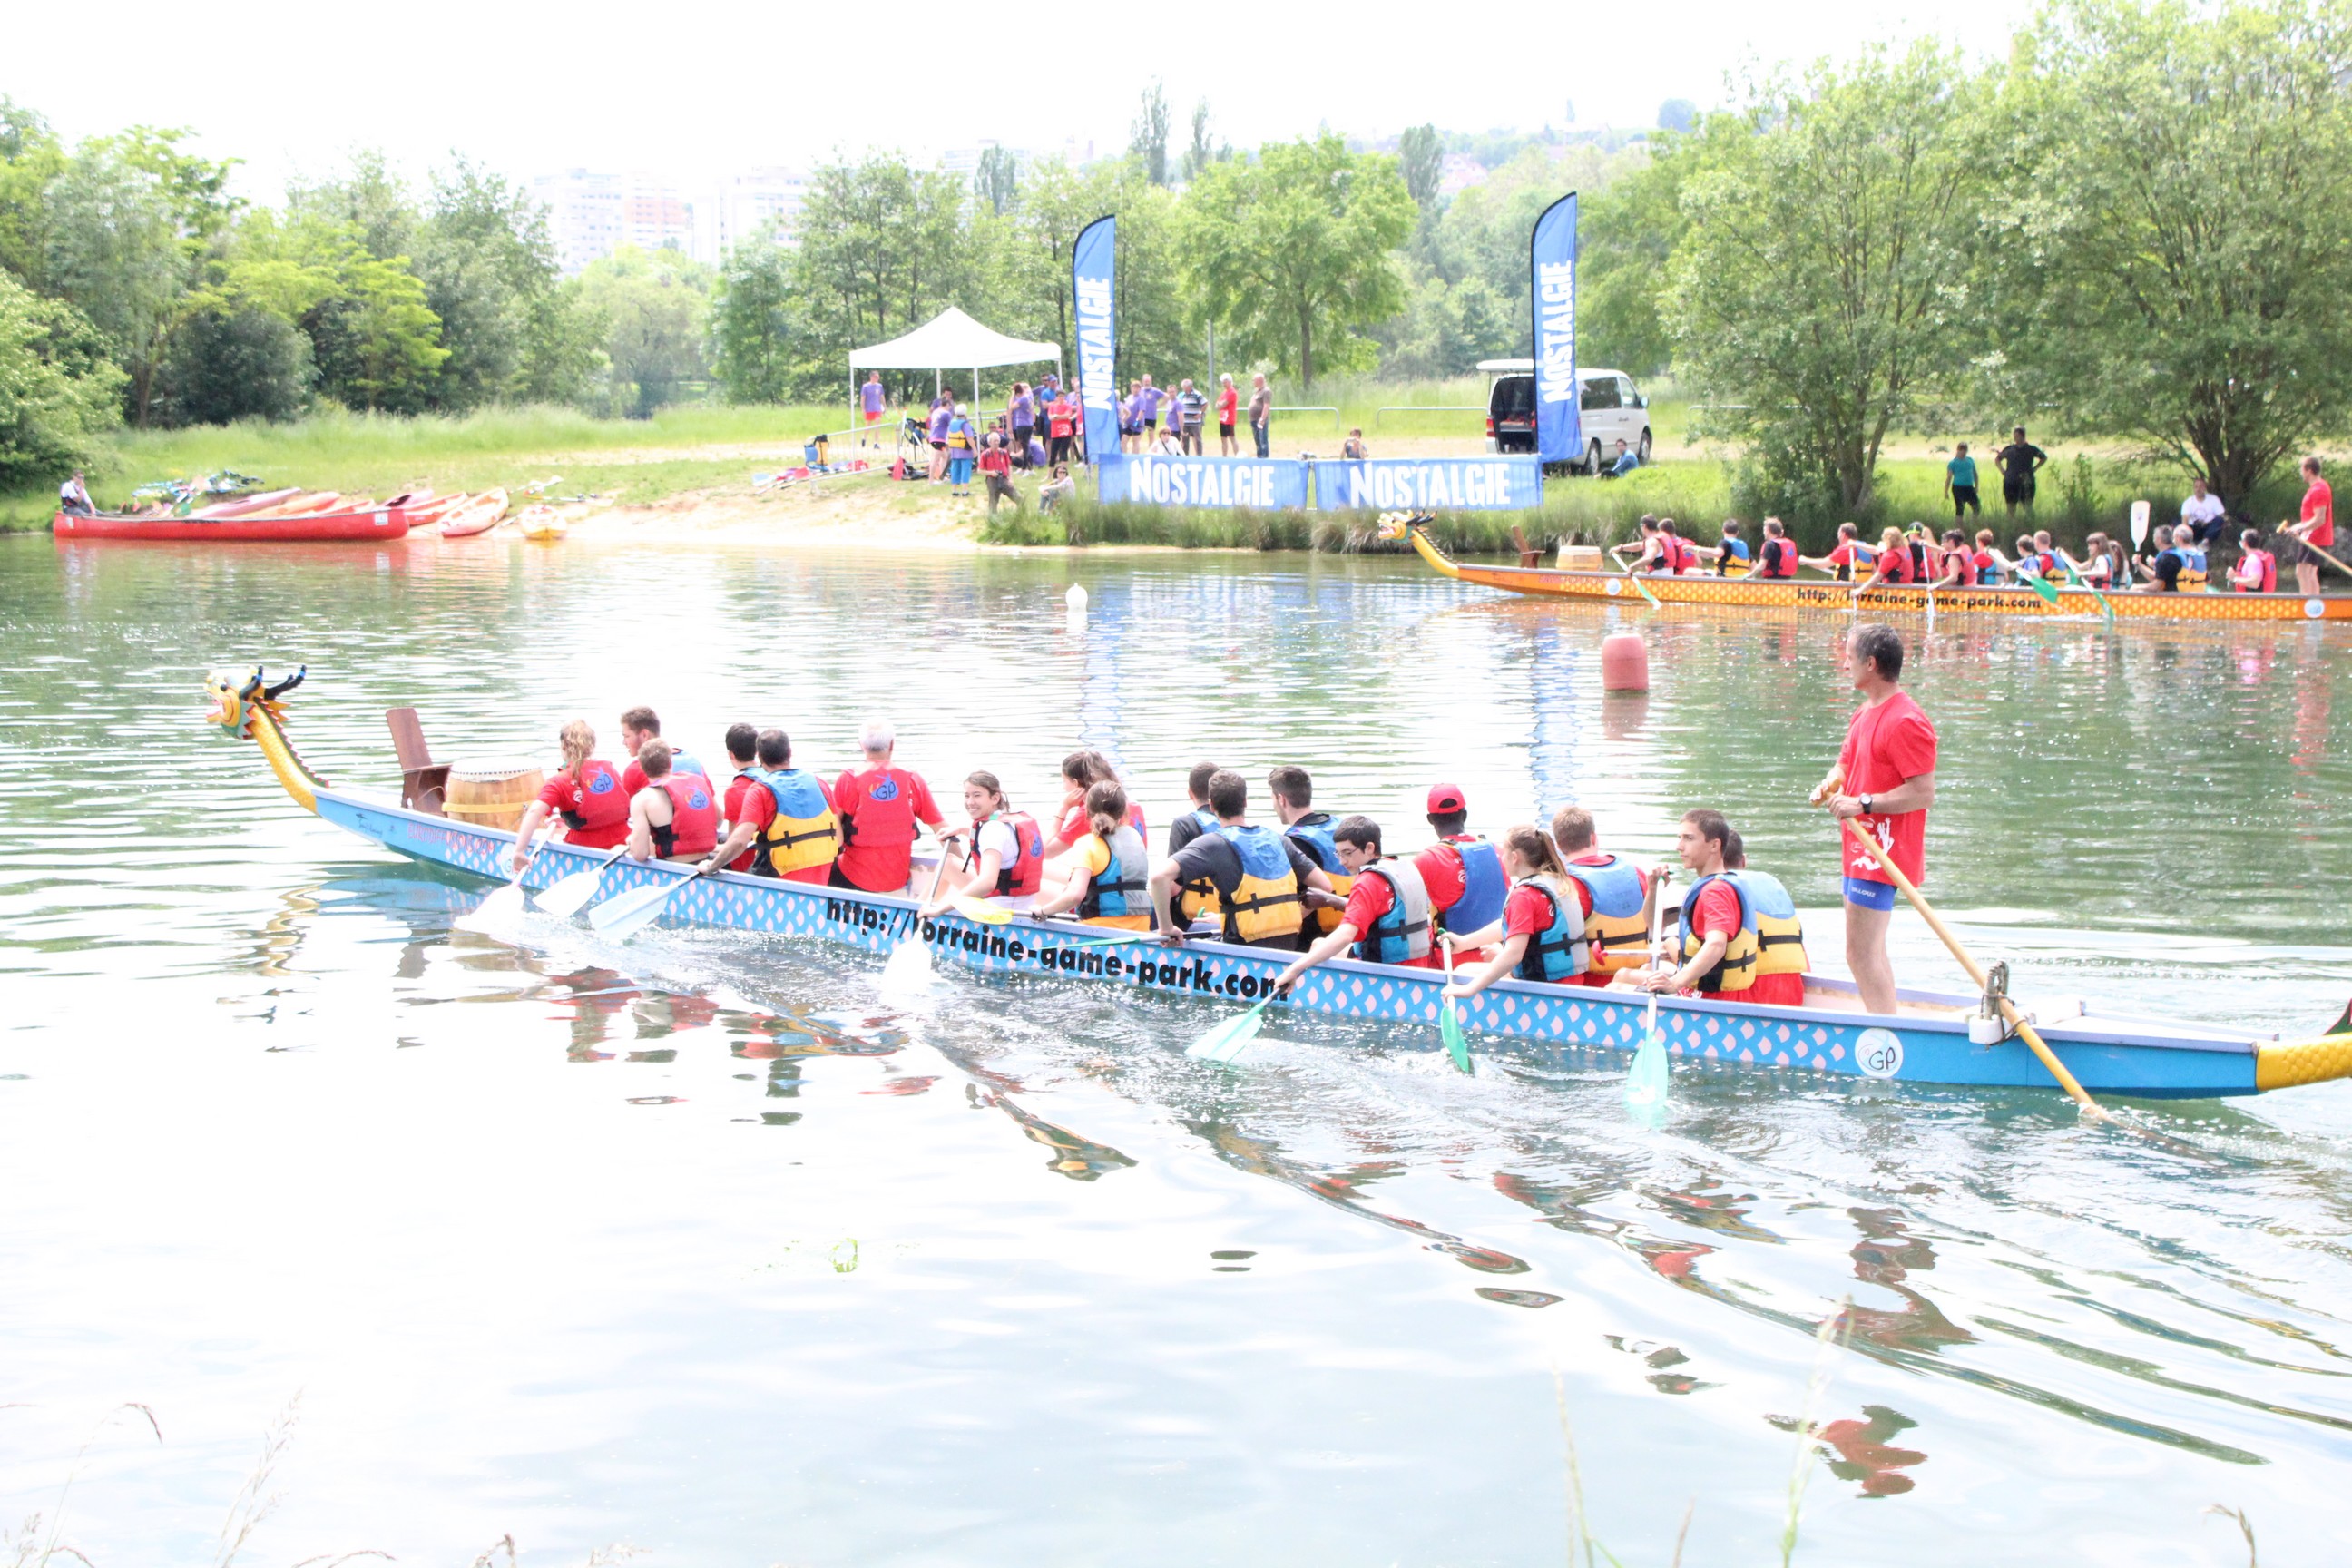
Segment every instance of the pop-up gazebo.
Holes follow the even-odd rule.
[[[889,342],[851,351],[850,364],[853,374],[852,409],[858,407],[857,373],[872,369],[935,370],[935,390],[947,365],[971,370],[976,404],[979,368],[1053,361],[1058,379],[1062,365],[1058,343],[1016,340],[982,325],[958,308],[950,307],[925,325]]]

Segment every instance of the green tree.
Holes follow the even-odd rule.
[[[66,154],[60,142],[40,115],[0,96],[0,267],[30,287],[37,287],[45,268],[47,244],[46,190],[66,166]]]
[[[644,419],[677,398],[679,384],[704,376],[703,347],[709,303],[710,270],[669,248],[650,252],[625,246],[610,257],[593,262],[582,277],[586,301],[606,323],[605,353],[611,363],[614,410]]]
[[[1191,141],[1181,159],[1181,178],[1189,184],[1212,163],[1231,158],[1231,148],[1217,140],[1211,132],[1211,109],[1208,100],[1204,97],[1196,101],[1191,119]]]
[[[1833,506],[1853,515],[1869,511],[1884,438],[1964,365],[1976,311],[1968,296],[1969,224],[1986,183],[1969,147],[1966,106],[1971,98],[1954,56],[1924,42],[1898,58],[1874,49],[1843,69],[1820,63],[1799,83],[1769,84],[1749,109],[1756,133],[1708,140],[1704,167],[1687,173],[1681,200],[1689,227],[1670,268],[1669,304],[1679,363],[1707,401],[1738,408],[1715,416],[1715,428],[1752,439],[1777,500],[1812,517]]]
[[[1361,331],[1397,314],[1406,299],[1393,249],[1412,231],[1415,209],[1391,155],[1350,153],[1337,134],[1326,132],[1315,140],[1265,146],[1255,162],[1214,163],[1187,195],[1186,243],[1214,320],[1229,325],[1242,357],[1256,357],[1295,373],[1308,388],[1318,373],[1368,364],[1375,347]]]
[[[310,340],[320,392],[347,406],[394,413],[419,413],[432,406],[437,377],[449,354],[440,342],[440,322],[405,256],[379,257],[370,252],[362,226],[332,216],[336,209],[313,206],[285,218],[267,211],[251,214],[239,227],[217,282],[198,298],[205,308],[226,312],[246,308],[266,310],[295,322]]]
[[[972,177],[975,194],[992,215],[1002,216],[1015,202],[1018,181],[1017,163],[1012,152],[1000,144],[985,147],[981,153]]]
[[[799,356],[802,330],[793,318],[790,256],[776,232],[769,227],[730,249],[716,284],[710,308],[710,335],[714,354],[713,372],[733,403],[783,402],[803,378],[806,367]]]
[[[2086,432],[2136,439],[2200,473],[2233,509],[2314,437],[2340,431],[2352,406],[2352,19],[2342,7],[2285,0],[2193,11],[2181,4],[2073,0],[2052,10],[2025,36],[2004,87],[2003,142],[2015,152],[2014,199],[1993,207],[1989,256],[2001,337],[1987,362],[2015,396],[2000,411],[2054,401]]]
[[[971,246],[964,186],[937,171],[916,170],[897,155],[876,154],[858,163],[824,165],[814,172],[795,229],[791,279],[807,325],[808,355],[844,375],[849,349],[907,332],[945,307],[975,296],[982,282]]]
[[[531,298],[522,364],[515,391],[517,400],[529,403],[583,404],[610,367],[604,349],[606,324],[589,303],[581,279],[562,279]]]
[[[461,158],[432,177],[425,216],[415,229],[415,269],[425,287],[426,303],[441,321],[441,342],[449,352],[433,393],[435,406],[459,411],[522,396],[530,375],[535,335],[543,330],[542,301],[556,291],[561,279],[542,206],[526,192]]]
[[[317,376],[309,339],[290,320],[268,310],[247,306],[230,310],[200,310],[187,319],[175,334],[157,376],[153,410],[156,422],[172,425],[223,424],[240,419],[290,420],[305,411]]]
[[[1440,184],[1443,170],[1444,148],[1442,137],[1433,123],[1408,128],[1400,138],[1399,158],[1402,175],[1408,191],[1425,219],[1433,216],[1440,202]]]
[[[92,326],[65,302],[37,297],[5,273],[0,273],[0,490],[55,482],[77,467],[91,466],[100,454],[99,437],[117,422],[123,375],[105,356],[105,341]]]
[[[1158,186],[1169,184],[1168,145],[1171,129],[1170,112],[1162,82],[1156,78],[1141,96],[1139,115],[1131,128],[1129,153],[1139,160],[1150,183]]]

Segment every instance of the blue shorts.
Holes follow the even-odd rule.
[[[1889,911],[1894,908],[1897,890],[1891,883],[1873,881],[1848,876],[1843,879],[1843,896],[1846,902],[1854,906],[1882,912]]]

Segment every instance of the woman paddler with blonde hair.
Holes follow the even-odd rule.
[[[1467,933],[1442,932],[1439,938],[1460,952],[1501,943],[1483,970],[1458,977],[1444,990],[1448,996],[1467,997],[1507,975],[1525,980],[1564,984],[1587,972],[1589,949],[1580,906],[1551,837],[1530,824],[1510,828],[1498,842],[1500,856],[1513,884],[1500,921]]]
[[[1852,593],[1857,597],[1869,587],[1910,584],[1916,577],[1916,563],[1901,529],[1889,525],[1883,530],[1881,544],[1875,558],[1873,575],[1867,582],[1857,581]]]
[[[629,798],[623,789],[621,773],[609,763],[594,757],[596,734],[586,721],[576,719],[563,725],[558,736],[563,763],[526,811],[519,826],[510,865],[518,875],[530,858],[534,837],[551,814],[560,817],[565,829],[564,842],[587,849],[608,849],[620,847],[628,837]]]
[[[1148,851],[1122,786],[1113,780],[1091,784],[1084,798],[1087,828],[1067,854],[1046,868],[1047,881],[1029,913],[1036,919],[1074,910],[1085,923],[1139,931],[1150,928],[1152,912],[1148,883]],[[1063,879],[1056,887],[1050,880],[1057,875]]]

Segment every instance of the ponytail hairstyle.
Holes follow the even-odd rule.
[[[582,768],[593,753],[596,743],[595,732],[585,720],[575,719],[565,723],[560,731],[559,740],[563,760],[562,771],[572,775],[575,783],[580,781]]]
[[[1004,810],[1007,804],[1003,787],[997,775],[984,770],[977,770],[967,775],[966,784],[979,787],[995,799],[995,810]]]
[[[1535,868],[1531,874],[1555,888],[1567,874],[1558,848],[1550,836],[1535,825],[1522,824],[1509,828],[1502,837],[1501,845]]]
[[[1085,805],[1089,829],[1103,839],[1107,846],[1116,830],[1128,822],[1129,802],[1123,787],[1118,782],[1108,780],[1092,784],[1086,792]]]
[[[1086,788],[1105,782],[1118,783],[1118,776],[1114,767],[1101,752],[1090,750],[1081,750],[1068,754],[1062,762],[1061,770],[1063,777]]]

